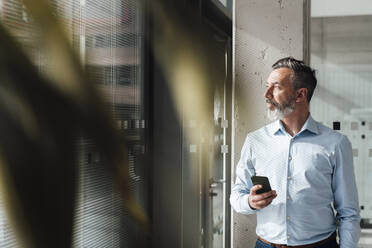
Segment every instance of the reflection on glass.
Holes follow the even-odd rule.
[[[224,247],[224,212],[225,190],[224,192],[225,184],[225,165],[224,160],[225,158],[223,148],[225,136],[224,135],[224,125],[223,121],[225,120],[224,114],[225,110],[223,81],[221,82],[216,82],[214,94],[214,125],[213,138],[214,152],[209,169],[209,175],[210,179],[209,186],[209,191],[211,205],[210,206],[211,216],[210,223],[211,237],[210,248],[220,248]]]
[[[360,15],[358,16],[328,16],[312,17],[311,22],[311,64],[317,71],[318,85],[311,104],[311,111],[313,116],[324,124],[347,135],[353,146],[354,165],[357,182],[360,206],[362,233],[358,247],[372,247],[372,198],[370,192],[372,185],[372,158],[371,154],[372,142],[372,38],[372,15]]]
[[[218,0],[218,2],[222,4],[227,10],[227,12],[231,14],[232,12],[232,6],[233,0]]]

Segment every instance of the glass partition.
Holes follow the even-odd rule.
[[[360,207],[362,232],[359,247],[372,247],[372,196],[370,192],[372,185],[372,13],[366,15],[365,10],[371,7],[355,4],[352,9],[348,7],[349,3],[342,1],[338,3],[338,13],[333,9],[327,9],[318,1],[313,1],[311,24],[311,66],[317,70],[318,85],[311,103],[311,112],[315,119],[332,128],[346,135],[352,143],[354,160],[354,165],[358,190]]]

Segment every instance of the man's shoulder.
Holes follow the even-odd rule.
[[[336,130],[334,130],[331,128],[319,122],[317,122],[317,124],[319,131],[320,135],[324,136],[331,141],[338,143],[345,141],[349,141],[348,140],[347,136],[343,134]]]
[[[262,139],[262,137],[270,135],[274,127],[275,123],[276,122],[273,122],[266,125],[254,130],[249,132],[247,135],[247,139]]]

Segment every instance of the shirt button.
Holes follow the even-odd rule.
[[[286,178],[289,180],[292,178],[289,176]]]
[[[288,201],[290,198],[288,195],[287,197]]]
[[[289,218],[291,217],[287,216],[287,220],[291,219]]]
[[[290,239],[290,235],[288,235],[287,238]]]
[[[293,159],[291,158],[293,157],[289,156],[289,160]]]

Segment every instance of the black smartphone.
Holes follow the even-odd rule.
[[[257,194],[260,194],[271,191],[271,188],[268,177],[262,176],[252,176],[251,179],[253,183],[253,185],[262,185],[262,188],[256,191]]]

